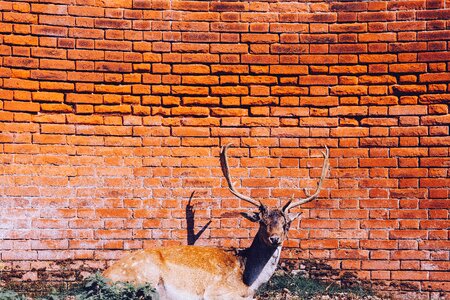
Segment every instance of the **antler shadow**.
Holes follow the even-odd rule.
[[[194,245],[195,243],[212,222],[210,219],[207,224],[206,223],[196,235],[194,230],[195,226],[195,210],[193,205],[191,205],[191,201],[195,193],[195,190],[191,195],[185,209],[186,218],[187,226],[187,244],[190,245]]]

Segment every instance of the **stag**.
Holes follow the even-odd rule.
[[[221,155],[222,169],[230,191],[234,196],[255,206],[258,210],[250,214],[242,213],[244,217],[253,222],[259,223],[259,229],[250,247],[241,252],[233,252],[213,247],[191,246],[175,246],[136,251],[126,256],[115,263],[104,272],[103,276],[113,281],[122,281],[137,284],[151,283],[157,290],[161,299],[175,300],[198,299],[215,299],[219,300],[253,299],[254,292],[273,275],[281,255],[282,245],[287,236],[292,221],[299,217],[302,213],[295,213],[290,210],[317,198],[321,190],[329,169],[329,152],[328,147],[323,153],[324,160],[320,179],[314,192],[310,194],[306,192],[306,198],[296,200],[290,199],[282,208],[270,209],[261,202],[240,193],[235,187],[230,175],[227,153],[230,143],[221,149]]]

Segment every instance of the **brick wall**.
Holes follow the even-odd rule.
[[[237,147],[230,149],[232,173],[243,193],[262,199],[270,206],[279,206],[293,194],[303,197],[302,187],[314,188],[322,162],[319,153],[325,144],[330,148],[332,171],[318,200],[303,207],[304,219],[293,226],[284,256],[308,260],[334,270],[333,277],[354,276],[384,290],[394,290],[403,298],[409,296],[438,299],[441,291],[449,291],[449,155],[450,1],[253,1],[113,0],[0,1],[0,182],[2,279],[24,281],[72,280],[122,255],[125,249],[187,243],[186,203],[192,191],[197,191],[193,232],[212,221],[196,244],[241,247],[247,246],[256,228],[237,214],[249,207],[229,194],[219,166],[219,146],[232,141]]]

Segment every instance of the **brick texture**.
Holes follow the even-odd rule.
[[[256,227],[239,218],[238,212],[249,207],[235,199],[227,190],[218,159],[220,145],[231,142],[238,146],[230,150],[232,173],[243,192],[276,207],[294,195],[304,196],[302,187],[314,188],[321,169],[320,149],[326,145],[330,148],[332,169],[319,200],[304,206],[303,222],[294,224],[285,254],[285,258],[319,261],[335,270],[334,279],[351,274],[401,298],[414,295],[415,299],[439,299],[450,292],[449,269],[449,177],[450,3],[444,0],[390,1],[241,1],[127,0],[103,1],[43,0],[39,1],[0,1],[0,222],[2,279],[45,281],[74,280],[86,270],[101,268],[128,249],[186,243],[185,207],[191,191],[197,191],[195,230],[212,221],[196,244],[238,247],[248,246]]]

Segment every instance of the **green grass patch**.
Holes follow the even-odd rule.
[[[67,288],[55,289],[45,296],[35,298],[35,300],[142,300],[158,300],[159,297],[155,289],[148,285],[135,286],[128,283],[119,282],[115,283],[110,282],[99,274],[96,274],[89,277],[82,282],[68,289]],[[285,299],[279,296],[288,294],[303,299],[311,299],[320,295],[327,295],[331,296],[341,294],[351,294],[363,299],[364,297],[373,295],[371,291],[358,286],[354,287],[343,287],[337,284],[303,277],[298,274],[278,273],[273,276],[270,281],[261,287],[257,293],[257,299]],[[0,300],[27,300],[32,299],[13,291],[0,288]]]
[[[275,295],[290,293],[290,295],[296,296],[302,299],[311,299],[316,296],[321,295],[327,295],[331,296],[344,293],[348,294],[352,294],[361,298],[373,295],[372,291],[358,286],[356,287],[343,287],[335,283],[307,278],[297,274],[298,275],[283,273],[285,274],[275,274],[268,283],[264,284],[257,292],[258,299],[276,299]]]
[[[148,284],[145,285],[135,286],[129,283],[120,282],[112,283],[99,274],[95,274],[87,278],[83,282],[68,289],[63,288],[57,289],[53,289],[48,295],[35,298],[37,300],[64,300],[68,299],[75,300],[158,300],[159,297],[155,289]],[[13,291],[0,288],[0,300],[23,300],[30,299]]]
[[[0,300],[23,300],[28,299],[24,296],[19,294],[14,291],[9,290],[1,288],[0,289]]]

